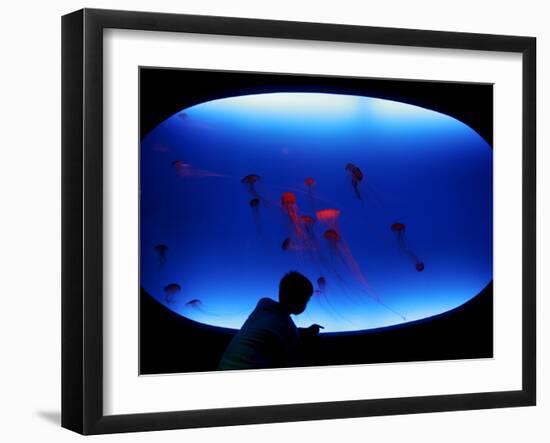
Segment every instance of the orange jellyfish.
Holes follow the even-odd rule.
[[[298,240],[300,241],[304,240],[304,234],[302,226],[302,222],[299,213],[299,208],[297,204],[297,200],[295,195],[291,192],[284,192],[281,197],[281,204],[285,212],[288,216],[292,224],[295,233]]]
[[[284,192],[281,197],[281,203],[284,209],[292,221],[295,222],[299,220],[298,213],[299,209],[297,205],[297,200],[295,195],[291,192]]]
[[[332,208],[330,209],[323,209],[316,212],[316,216],[318,220],[326,225],[331,229],[337,231],[338,229],[338,220],[341,214],[341,210]]]
[[[345,169],[348,173],[350,176],[352,184],[352,186],[356,195],[358,199],[361,199],[361,195],[359,191],[358,185],[363,179],[363,173],[358,167],[351,163],[348,163],[345,168]]]
[[[176,297],[179,293],[181,290],[181,286],[176,283],[172,283],[167,285],[164,288],[164,292],[165,296],[164,298],[167,303],[172,303],[174,302]]]
[[[307,177],[304,181],[305,185],[310,189],[316,184],[313,178],[311,177]]]
[[[154,248],[154,249],[158,256],[159,266],[163,267],[167,260],[167,256],[168,246],[167,246],[163,244],[157,244]]]
[[[396,222],[391,225],[391,229],[396,235],[399,248],[414,264],[415,268],[418,272],[422,272],[426,266],[424,264],[418,257],[410,248],[407,241],[405,234],[406,229],[406,225],[400,222]]]

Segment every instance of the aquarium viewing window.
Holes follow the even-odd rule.
[[[63,426],[85,434],[533,405],[535,398],[535,44],[532,38],[86,9],[63,17]]]

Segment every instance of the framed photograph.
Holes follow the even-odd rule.
[[[217,17],[84,9],[62,17],[63,199],[62,426],[83,434],[93,434],[536,405],[536,333],[535,38]]]

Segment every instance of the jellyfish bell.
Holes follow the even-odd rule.
[[[346,167],[345,168],[349,173],[352,177],[352,179],[353,179],[359,182],[362,181],[363,177],[363,173],[362,172],[358,167],[351,163],[347,163]]]
[[[323,210],[316,211],[316,216],[320,221],[327,222],[327,223],[333,220],[337,220],[340,216],[342,212],[338,209],[321,209]]]
[[[415,266],[415,269],[419,272],[420,272],[424,271],[425,267],[424,263],[422,262],[417,262]]]
[[[319,292],[324,292],[326,287],[326,281],[325,277],[322,276],[317,279],[317,283]]]
[[[340,240],[340,235],[336,230],[332,229],[329,229],[324,232],[323,237],[328,240],[336,242]]]
[[[283,207],[287,208],[292,205],[296,205],[297,201],[295,194],[287,191],[282,194],[281,199],[281,203]]]
[[[329,226],[331,229],[336,230],[338,225],[338,220],[342,212],[338,209],[331,208],[329,209],[324,209],[316,211],[316,218],[322,223]]]
[[[260,181],[260,176],[256,174],[250,174],[245,176],[241,179],[241,183],[247,185],[248,189],[252,194],[256,195],[255,184]]]
[[[405,232],[406,226],[403,224],[399,222],[398,222],[391,224],[391,229],[393,232],[400,233]]]
[[[316,184],[313,178],[311,177],[307,177],[304,181],[305,185],[309,188],[313,187]]]
[[[260,180],[260,176],[256,174],[251,174],[247,175],[241,179],[241,183],[245,184],[252,185],[256,183]]]
[[[168,246],[167,246],[163,244],[158,244],[154,247],[155,251],[156,251],[160,253],[164,253],[168,250]]]
[[[260,214],[260,207],[261,201],[259,197],[255,197],[251,199],[250,199],[248,204],[251,209],[253,222],[255,226],[257,235],[261,235],[262,227],[261,219]]]
[[[181,291],[181,287],[179,284],[175,283],[170,283],[164,287],[165,301],[168,303],[172,303],[174,302],[176,297],[179,293]]]
[[[193,299],[185,303],[185,306],[192,307],[198,307],[202,306],[202,303],[200,299]]]
[[[181,286],[179,284],[175,283],[171,283],[171,284],[166,285],[164,289],[165,292],[178,292],[181,290]]]
[[[188,301],[184,304],[184,309],[194,311],[200,315],[198,316],[219,317],[219,315],[212,311],[208,305],[204,303],[201,299],[195,298]]]

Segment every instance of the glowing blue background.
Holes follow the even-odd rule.
[[[278,281],[288,270],[298,270],[315,282],[322,274],[328,282],[325,294],[314,295],[305,313],[294,318],[299,327],[316,322],[326,327],[325,332],[367,329],[403,322],[402,318],[374,301],[327,247],[319,225],[315,231],[322,248],[315,261],[304,251],[283,251],[280,244],[289,234],[289,222],[279,202],[284,190],[296,193],[301,214],[314,215],[313,207],[341,209],[340,232],[377,296],[410,321],[447,311],[474,297],[492,278],[492,151],[488,144],[468,126],[446,115],[402,103],[366,97],[307,93],[275,93],[227,98],[196,105],[165,120],[141,141],[141,283],[146,291],[178,313],[198,321],[219,326],[239,328],[260,297],[276,298]],[[407,224],[407,242],[427,267],[418,273],[410,259],[400,251],[390,225],[397,221]],[[265,200],[256,217],[248,202],[252,197],[240,178],[253,173],[262,176],[255,189]],[[359,167],[365,176],[359,186],[364,199],[355,197],[345,166],[349,161]],[[164,303],[164,285],[175,282],[183,288],[173,304]],[[179,160],[192,165],[198,176],[178,177],[172,161]],[[169,247],[166,264],[161,267],[153,247],[161,242]],[[311,199],[303,180],[310,175],[316,182]],[[184,305],[193,298],[202,300],[200,310]],[[199,176],[209,171],[223,176]]]

